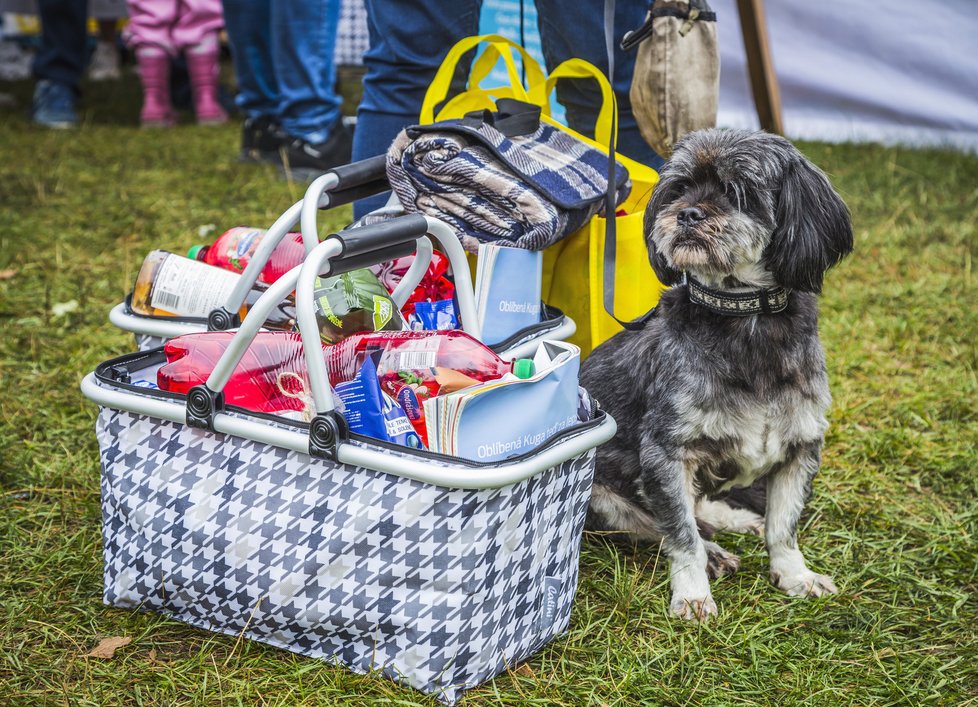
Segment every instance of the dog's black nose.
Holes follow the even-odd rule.
[[[704,211],[698,207],[688,207],[681,210],[677,216],[677,221],[682,225],[693,225],[706,219],[706,215]]]

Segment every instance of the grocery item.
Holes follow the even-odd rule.
[[[259,331],[234,370],[223,392],[226,404],[239,406],[253,411],[275,413],[286,411],[304,411],[307,406],[308,381],[301,339],[298,333]],[[235,332],[202,332],[177,337],[166,342],[163,349],[168,361],[157,372],[157,384],[161,390],[185,395],[193,386],[204,384],[234,336]]]
[[[433,249],[431,262],[418,285],[402,306],[401,311],[408,324],[408,328],[414,330],[448,330],[460,328],[454,303],[455,285],[448,275],[450,262],[445,254]],[[409,255],[371,267],[389,293],[394,291],[414,261],[415,255]]]
[[[374,274],[369,269],[359,269],[336,276],[316,279],[314,290],[314,306],[322,340],[328,343],[335,343],[354,333],[381,331],[397,331],[403,328],[404,322],[390,295]]]
[[[137,276],[130,304],[132,311],[139,314],[154,316],[206,317],[214,310],[224,306],[241,275],[161,250],[154,250],[147,255]],[[280,329],[292,329],[296,323],[293,303],[289,300],[280,304],[265,322],[265,326]],[[257,284],[252,287],[238,313],[243,319],[252,304],[258,299],[266,288]]]
[[[266,234],[267,230],[248,227],[234,227],[224,232],[210,245],[195,245],[189,251],[187,257],[224,269],[240,273],[244,271]],[[306,253],[301,233],[290,232],[285,235],[272,252],[258,277],[264,283],[271,284],[294,267],[302,263]]]
[[[339,384],[334,388],[343,406],[342,412],[352,432],[377,439],[402,445],[417,449],[424,447],[421,438],[413,428],[404,411],[398,403],[382,391],[377,375],[375,355],[366,357],[363,365],[352,381]]]

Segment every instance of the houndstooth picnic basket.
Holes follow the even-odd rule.
[[[595,447],[615,434],[615,422],[605,414],[584,404],[579,421],[530,453],[490,465],[414,450],[343,433],[342,417],[335,413],[311,303],[312,284],[317,274],[335,272],[375,249],[377,228],[368,227],[325,239],[303,264],[275,283],[253,308],[207,382],[183,396],[143,387],[165,360],[161,349],[133,353],[105,362],[82,381],[82,392],[101,407],[96,427],[101,456],[105,602],[116,607],[154,610],[206,630],[246,637],[305,655],[330,660],[361,673],[378,672],[453,704],[464,691],[521,662],[567,628],[578,577],[579,544],[590,493]],[[221,405],[221,390],[270,309],[297,283],[298,317],[317,414],[309,424]],[[386,224],[381,240],[416,238],[431,226],[426,218],[411,216]]]

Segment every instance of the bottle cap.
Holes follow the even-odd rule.
[[[198,259],[198,255],[208,246],[202,245],[194,245],[189,249],[187,253],[187,257],[191,259]]]
[[[520,379],[530,379],[535,373],[535,362],[531,359],[516,359],[513,364],[513,372],[516,377]]]

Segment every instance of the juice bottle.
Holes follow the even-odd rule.
[[[533,362],[525,359],[507,363],[478,341],[462,331],[430,332],[397,331],[355,334],[334,345],[322,344],[331,386],[352,380],[369,353],[380,351],[377,372],[383,390],[401,403],[415,428],[424,440],[423,399],[501,377],[509,372],[524,379],[533,376]],[[232,373],[224,390],[225,402],[261,412],[305,409],[309,401],[308,375],[300,335],[290,332],[259,332],[241,361]],[[233,336],[234,332],[208,332],[181,336],[167,342],[164,349],[168,361],[159,369],[157,382],[161,390],[184,394],[193,386],[204,383]]]
[[[296,333],[260,331],[236,367],[223,391],[226,403],[259,412],[303,411],[308,401],[308,380],[300,336]],[[157,383],[161,390],[177,393],[187,393],[193,386],[204,384],[234,335],[234,332],[203,332],[181,336],[170,340],[163,346],[167,361],[157,372]]]
[[[247,227],[234,227],[225,232],[210,245],[195,245],[189,251],[187,257],[224,269],[240,273],[246,268],[265,235],[266,230]],[[302,263],[306,254],[301,233],[292,232],[285,235],[272,252],[258,279],[268,284],[273,283],[292,268]]]
[[[207,317],[213,310],[224,306],[240,275],[171,253],[155,249],[147,255],[137,276],[130,307],[133,311],[140,314],[155,316]],[[268,328],[293,329],[295,321],[294,307],[291,301],[285,301],[272,311],[265,324]],[[252,287],[238,313],[243,319],[251,306],[265,290],[264,286],[257,285]]]

